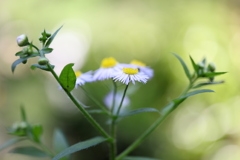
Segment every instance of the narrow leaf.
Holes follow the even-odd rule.
[[[38,68],[42,70],[49,71],[50,71],[48,67],[44,65],[34,64],[32,66],[31,64],[31,69],[35,69]],[[56,66],[52,65],[51,65],[52,69]]]
[[[22,106],[20,107],[21,111],[21,115],[22,121],[27,122],[26,114],[24,106]]]
[[[47,41],[45,45],[46,48],[48,48],[57,34],[59,31],[63,26],[62,25],[59,29],[54,32],[55,33],[51,35],[51,36]]]
[[[227,73],[228,72],[207,72],[209,73],[204,73],[200,76],[204,77],[213,78],[213,77]]]
[[[82,142],[80,142],[69,147],[64,150],[60,153],[55,156],[52,160],[57,160],[63,157],[76,152],[90,147],[94,146],[107,140],[106,138],[102,137],[96,137]]]
[[[47,47],[43,48],[42,50],[39,51],[43,54],[51,53],[53,50],[52,48],[45,48]]]
[[[118,116],[123,117],[132,116],[133,115],[146,112],[158,112],[159,114],[159,111],[157,109],[153,108],[140,108],[142,109],[138,109],[127,112],[122,113]]]
[[[58,130],[60,129],[55,129],[53,137],[53,143],[54,151],[57,153],[59,153],[65,149],[69,147],[68,143],[65,137],[62,132],[63,131]]]
[[[152,158],[144,157],[138,157],[132,156],[128,156],[126,157],[125,157],[121,160],[161,160],[159,159]]]
[[[199,69],[198,65],[196,65],[196,64],[190,55],[191,62],[193,67],[195,71],[195,73],[198,73],[198,69]]]
[[[213,90],[205,89],[201,89],[203,90],[198,90],[190,92],[187,94],[181,97],[181,98],[185,98],[198,94],[208,92],[215,92]]]
[[[27,57],[25,58],[21,58],[17,60],[14,62],[13,63],[11,67],[12,72],[14,73],[14,71],[17,65],[27,60],[29,58]]]
[[[23,53],[24,52],[20,51],[16,53],[15,56],[19,56],[23,54]]]
[[[191,76],[187,66],[180,56],[176,55],[178,54],[173,53],[175,57],[179,60],[183,68],[188,79],[191,80]]]
[[[0,151],[8,147],[17,143],[21,141],[26,140],[26,138],[15,138],[8,140],[8,141],[1,145],[0,146]]]
[[[59,77],[60,82],[63,88],[69,91],[72,91],[75,87],[76,80],[76,76],[72,68],[72,66],[75,64],[71,63],[67,65],[66,65],[63,69]]]
[[[50,157],[48,154],[41,150],[35,147],[31,146],[26,146],[28,147],[18,147],[11,150],[10,153],[20,154],[36,157]]]
[[[211,85],[224,83],[224,81],[219,81],[217,82],[210,82],[204,83],[200,83],[194,86],[193,88],[197,88],[208,85]]]

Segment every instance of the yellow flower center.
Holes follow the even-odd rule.
[[[80,71],[76,71],[75,73],[76,77],[80,77],[82,73]]]
[[[110,58],[104,58],[101,63],[101,67],[106,68],[114,67],[117,63],[117,61],[112,57],[108,57]]]
[[[128,68],[124,68],[122,69],[124,73],[128,74],[133,75],[138,73],[138,69]]]
[[[146,64],[140,61],[136,60],[133,60],[129,63],[132,64],[144,67],[146,66]]]

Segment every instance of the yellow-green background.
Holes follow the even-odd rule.
[[[16,37],[21,34],[27,34],[30,40],[39,45],[38,38],[43,29],[53,32],[62,25],[64,25],[52,45],[56,51],[48,56],[51,62],[55,64],[58,71],[68,63],[75,63],[76,69],[80,69],[84,72],[98,69],[102,58],[113,56],[120,62],[127,63],[134,59],[141,60],[154,69],[155,75],[146,85],[139,84],[130,86],[131,109],[150,107],[160,109],[172,99],[178,96],[187,84],[187,79],[179,62],[171,53],[178,53],[186,62],[190,66],[189,54],[198,62],[205,57],[208,62],[215,62],[218,71],[227,71],[227,75],[219,76],[216,80],[225,80],[224,84],[209,86],[217,93],[207,93],[189,98],[156,130],[151,135],[145,142],[130,154],[133,155],[154,157],[164,160],[240,160],[240,94],[239,90],[240,34],[240,2],[236,0],[68,0],[0,0],[0,145],[11,138],[7,133],[6,127],[20,120],[20,105],[25,105],[29,121],[35,124],[43,124],[44,132],[43,140],[51,147],[53,128],[60,128],[65,133],[70,144],[95,136],[100,134],[88,123],[61,90],[51,75],[39,70],[31,70],[29,65],[36,63],[37,59],[33,59],[25,65],[21,64],[17,67],[15,73],[11,73],[11,64],[18,58],[13,55],[20,50],[16,43]],[[136,138],[158,117],[157,113],[144,113],[127,118],[119,123],[118,142],[120,152]],[[74,154],[75,159],[94,160],[105,160],[108,155],[107,145],[102,145]],[[111,85],[110,81],[86,85],[91,93],[101,100],[107,92],[106,85]],[[0,160],[29,160],[34,158],[18,155],[8,154],[9,148],[0,153]],[[80,90],[75,90],[74,94],[88,105],[95,108],[93,103],[88,100]],[[106,127],[104,116],[95,116],[99,121]],[[29,145],[29,143],[20,143],[19,145]]]

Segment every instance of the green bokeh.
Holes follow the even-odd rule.
[[[98,134],[59,88],[52,76],[39,70],[30,70],[30,64],[36,63],[38,59],[33,59],[25,65],[20,64],[13,75],[11,71],[11,64],[16,60],[15,53],[19,51],[15,38],[21,34],[27,34],[36,45],[41,32],[45,29],[52,32],[64,24],[56,39],[64,44],[54,44],[54,50],[72,44],[67,51],[72,51],[77,55],[86,55],[79,58],[79,69],[84,72],[97,69],[100,65],[102,59],[106,57],[115,57],[120,63],[128,63],[134,59],[141,60],[149,66],[154,69],[154,76],[146,85],[140,84],[130,86],[128,95],[131,100],[131,109],[150,107],[160,109],[172,99],[177,97],[183,90],[187,84],[187,80],[179,62],[171,53],[178,53],[190,67],[189,54],[197,61],[201,61],[205,56],[208,62],[215,62],[218,71],[228,71],[226,75],[217,77],[217,80],[225,80],[224,84],[208,87],[217,93],[208,93],[191,97],[185,102],[140,146],[131,155],[148,156],[166,160],[238,160],[240,156],[240,148],[239,103],[239,50],[240,35],[239,30],[239,9],[240,3],[236,0],[167,0],[74,0],[70,1],[62,0],[32,0],[1,0],[0,11],[0,144],[12,137],[7,134],[5,127],[16,121],[20,121],[20,105],[25,106],[29,121],[35,124],[43,124],[44,130],[44,141],[51,147],[53,128],[61,128],[67,136],[70,144],[98,135]],[[157,117],[157,113],[144,113],[126,119],[119,123],[118,136],[119,151],[121,151],[142,133]],[[104,160],[108,157],[107,146],[103,144],[74,155],[75,159]],[[89,84],[85,87],[101,101],[108,92],[112,84],[108,81]],[[77,97],[92,108],[96,108],[95,104],[88,99],[80,89],[73,92]],[[33,159],[26,157],[8,154],[7,150],[0,153],[0,159],[4,160],[21,159]],[[60,39],[71,33],[87,48],[82,48],[69,39]],[[48,58],[53,62],[62,58],[56,55],[69,55],[58,49],[54,59]],[[102,116],[95,116],[107,129],[106,118]],[[56,65],[65,65],[73,61],[64,63],[60,61]],[[80,49],[75,51],[75,47]]]

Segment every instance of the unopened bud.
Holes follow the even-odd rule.
[[[209,62],[208,69],[210,72],[214,72],[216,69],[216,67],[214,63],[210,63]]]
[[[17,42],[18,46],[22,47],[28,45],[29,45],[28,38],[25,34],[21,34],[23,35],[18,36],[16,40],[17,40]]]
[[[39,66],[40,65],[44,65],[48,64],[49,60],[48,59],[44,57],[40,57],[38,61]]]

